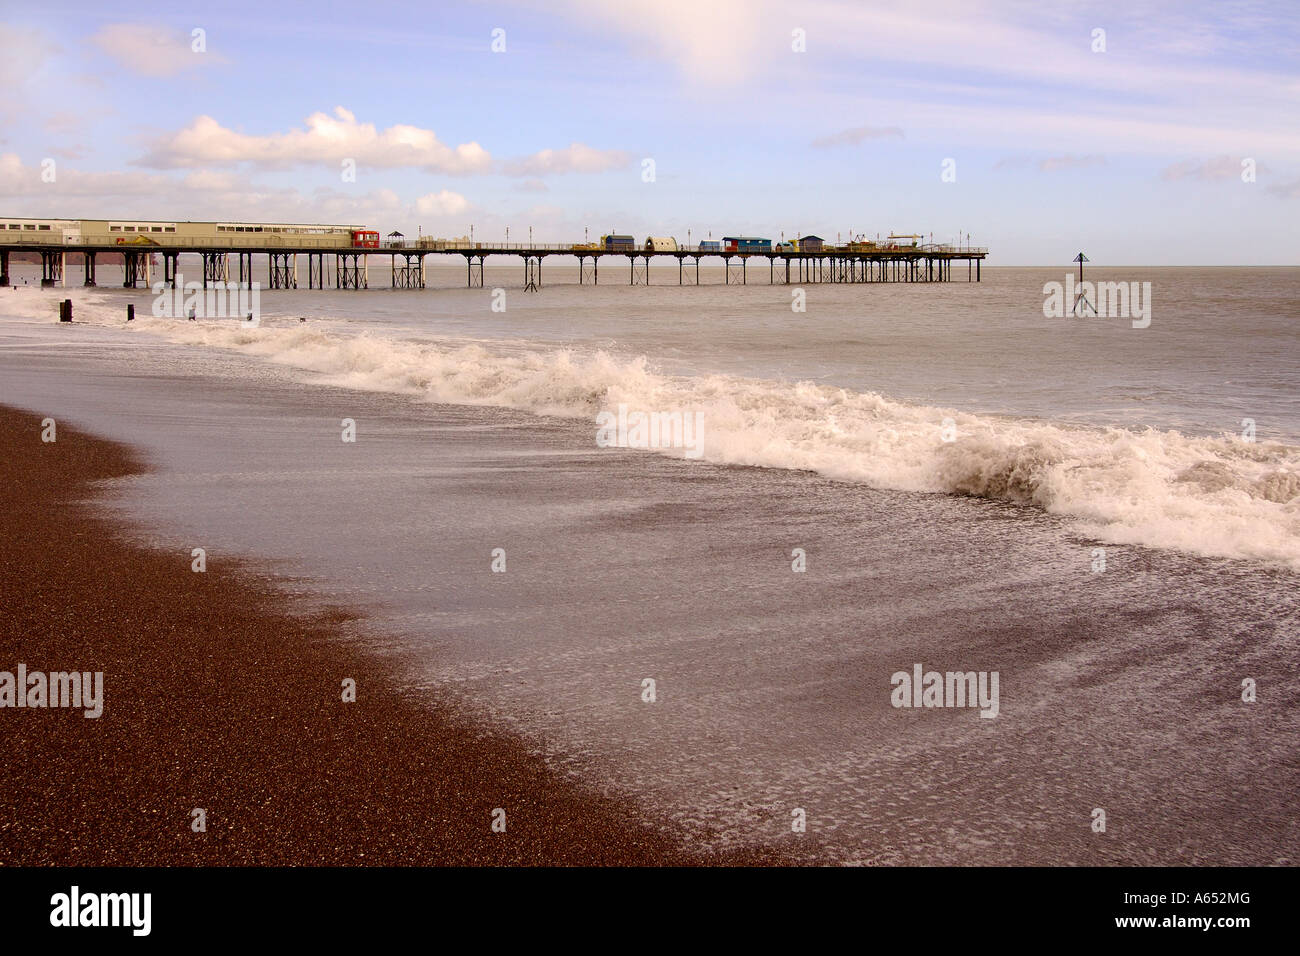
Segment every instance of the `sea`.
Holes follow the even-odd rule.
[[[438,696],[525,740],[561,773],[635,805],[651,820],[705,848],[773,847],[800,861],[859,865],[1298,863],[1300,854],[1300,268],[1088,268],[1085,280],[1124,283],[1140,294],[1146,316],[1051,313],[1051,289],[1075,269],[984,266],[979,283],[954,266],[952,283],[789,283],[753,258],[742,275],[655,266],[646,285],[608,258],[594,286],[572,265],[545,263],[540,290],[524,291],[524,266],[490,260],[478,289],[455,262],[433,266],[425,290],[390,289],[386,256],[372,256],[369,290],[262,290],[256,327],[233,317],[156,316],[158,295],[113,287],[115,269],[99,267],[100,288],[38,289],[35,266],[16,266],[17,291],[0,290],[0,399],[137,446],[153,470],[104,487],[106,504],[150,546],[249,563],[284,592],[288,606],[344,605],[362,615],[353,637],[392,657],[413,695]],[[946,697],[902,703],[900,685],[928,673],[997,675],[996,707]],[[74,299],[74,323],[58,323],[60,299]]]

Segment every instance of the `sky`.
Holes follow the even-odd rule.
[[[709,0],[386,3],[19,2],[0,0],[0,216],[339,223],[452,238],[473,233],[482,241],[578,241],[610,233],[687,237],[910,234],[989,247],[989,265],[1065,265],[1081,249],[1095,262],[1118,265],[1294,265],[1300,256],[1300,3],[887,2]]]

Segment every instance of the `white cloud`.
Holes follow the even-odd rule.
[[[150,77],[166,77],[188,70],[227,62],[214,52],[194,52],[192,34],[145,23],[118,23],[104,26],[91,38],[94,43],[128,70]]]
[[[155,168],[180,168],[247,163],[271,169],[318,163],[338,166],[346,159],[354,160],[359,167],[417,167],[433,172],[460,174],[486,171],[491,164],[491,155],[475,141],[452,147],[440,142],[433,131],[399,123],[381,131],[372,124],[358,123],[353,113],[339,105],[331,116],[319,111],[306,118],[306,128],[262,135],[247,135],[225,127],[208,115],[199,116],[184,129],[156,140],[137,164]]]
[[[42,121],[42,125],[46,132],[56,135],[65,135],[80,132],[87,124],[87,116],[66,110],[48,114]]]
[[[898,127],[867,127],[863,126],[849,129],[830,135],[819,137],[811,142],[814,147],[823,148],[856,145],[868,139],[893,138],[903,138],[903,130]]]
[[[1300,199],[1300,179],[1271,186],[1268,187],[1268,191],[1272,194],[1277,195],[1285,199]]]
[[[1050,156],[1036,160],[1029,156],[1015,155],[1001,158],[993,166],[993,170],[1018,169],[1034,166],[1041,172],[1050,172],[1106,165],[1107,161],[1105,156],[1098,154],[1067,154],[1063,155]]]
[[[1088,155],[1080,155],[1069,154],[1065,155],[1049,157],[1039,161],[1038,169],[1045,172],[1092,167],[1106,164],[1106,160],[1104,156],[1092,154]]]
[[[157,174],[129,174],[118,172],[86,172],[77,170],[62,163],[55,163],[53,182],[44,182],[41,165],[25,166],[16,153],[0,154],[0,198],[35,197],[45,204],[46,216],[54,206],[57,215],[72,213],[63,203],[68,198],[141,196],[167,187],[175,182]]]
[[[152,219],[183,219],[201,221],[231,219],[268,222],[325,222],[371,224],[405,222],[415,210],[389,188],[360,193],[353,187],[321,188],[306,192],[293,187],[268,188],[248,181],[245,177],[199,170],[180,177],[173,174],[130,172],[84,172],[59,163],[55,183],[42,182],[40,166],[25,166],[15,153],[0,154],[0,199],[13,215],[113,218],[137,216]]]
[[[599,172],[626,167],[632,160],[631,154],[621,150],[600,150],[576,142],[563,149],[544,149],[530,156],[506,162],[502,167],[507,174],[533,177],[550,174]]]
[[[458,214],[469,208],[469,202],[465,197],[457,193],[444,189],[437,193],[430,193],[418,198],[415,203],[416,211],[423,215],[445,216]]]
[[[1242,159],[1224,155],[1205,160],[1193,160],[1178,162],[1165,167],[1162,171],[1162,178],[1169,181],[1188,179],[1207,181],[1218,181],[1239,178],[1242,172]],[[1262,167],[1256,165],[1256,173],[1262,171]]]
[[[83,159],[89,155],[90,151],[86,146],[75,144],[70,146],[51,147],[47,150],[51,156],[64,159],[75,160]]]
[[[11,23],[0,23],[0,35],[3,39],[0,49],[0,85],[11,94],[19,87],[31,81],[36,73],[41,70],[60,49],[49,35],[43,30]]]
[[[760,24],[783,12],[772,0],[765,3],[770,9],[756,9],[759,4],[742,0],[660,0],[647,4],[612,3],[607,0],[559,0],[558,9],[586,27],[596,24],[624,34],[633,44],[649,47],[651,52],[674,63],[690,80],[710,84],[734,84],[746,78],[760,43]]]
[[[645,7],[591,0],[554,0],[551,7],[582,31],[608,33],[649,59],[630,66],[645,72],[645,81],[682,80],[695,102],[710,103],[710,86],[743,86],[754,95],[729,102],[725,117],[732,123],[792,114],[814,101],[822,114],[905,118],[910,142],[951,142],[953,132],[979,137],[971,141],[1060,151],[1083,138],[1108,153],[1255,149],[1300,154],[1295,73],[1287,64],[1294,51],[1293,21],[1270,12],[1242,27],[1243,11],[1109,3],[1087,10],[1010,0],[973,5],[965,0],[935,0],[923,6],[811,0],[794,7],[780,0],[698,3],[693,0],[668,0]],[[1092,53],[1091,28],[1112,23],[1108,53]],[[807,54],[792,53],[789,34],[795,26],[807,30]]]
[[[185,186],[193,189],[207,191],[232,191],[242,188],[245,183],[245,179],[231,172],[207,170],[194,170],[181,179]]]

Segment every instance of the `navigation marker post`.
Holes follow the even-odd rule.
[[[1097,310],[1093,304],[1087,298],[1086,293],[1083,287],[1083,262],[1091,261],[1081,251],[1072,261],[1079,263],[1079,290],[1076,295],[1072,309],[1072,314],[1081,315],[1081,305],[1091,309],[1094,315],[1098,314]]]

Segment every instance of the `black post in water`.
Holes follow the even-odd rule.
[[[135,309],[134,304],[128,304],[127,308],[126,321],[129,322],[134,320],[135,314]]]
[[[1079,285],[1072,309],[1072,314],[1082,315],[1084,307],[1091,309],[1094,315],[1098,314],[1096,308],[1088,299],[1083,288],[1083,264],[1089,260],[1084,253],[1080,252],[1072,261],[1077,262],[1079,267]]]
[[[72,299],[64,299],[60,305],[60,322],[72,322]]]

